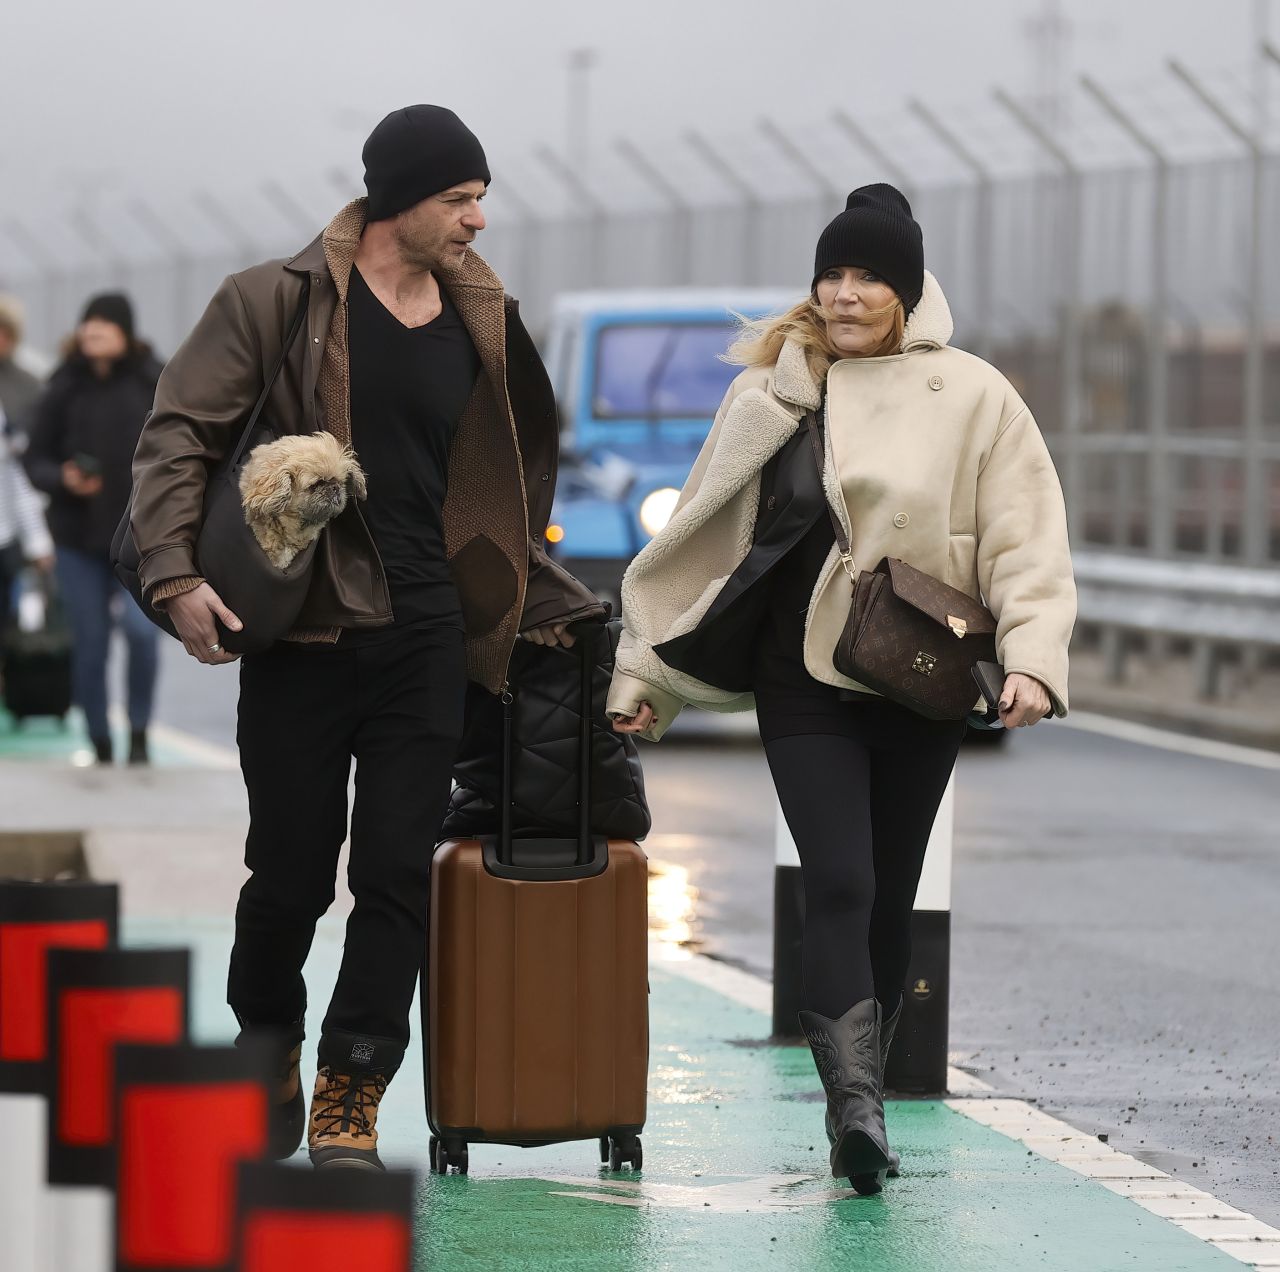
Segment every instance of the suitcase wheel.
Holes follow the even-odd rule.
[[[605,1149],[607,1143],[607,1159],[610,1171],[619,1172],[624,1164],[630,1165],[633,1171],[641,1171],[643,1163],[643,1152],[640,1137],[634,1133],[617,1137],[610,1136],[607,1140],[602,1137],[601,1144],[602,1161],[606,1160]]]
[[[451,1168],[458,1174],[464,1175],[468,1173],[469,1161],[468,1145],[463,1141],[453,1140],[447,1144],[433,1136],[429,1143],[430,1162],[433,1173],[447,1175]]]

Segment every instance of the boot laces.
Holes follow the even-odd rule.
[[[343,1074],[324,1067],[321,1071],[326,1084],[319,1097],[320,1103],[314,1115],[317,1139],[332,1138],[344,1133],[359,1137],[373,1135],[373,1120],[387,1085],[387,1080],[384,1075],[374,1073],[356,1074]]]

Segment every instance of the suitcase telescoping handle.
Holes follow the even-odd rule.
[[[563,857],[555,851],[566,846],[565,841],[552,839],[522,840],[521,845],[533,859],[541,858],[543,864],[516,864],[512,817],[514,750],[513,714],[514,695],[509,688],[502,695],[503,714],[502,733],[501,798],[498,835],[490,868],[508,877],[530,879],[559,879],[587,876],[603,872],[607,865],[607,840],[594,838],[591,831],[591,789],[594,661],[595,644],[605,630],[600,622],[588,620],[575,625],[573,632],[576,638],[573,648],[580,660],[577,775],[578,773],[577,828],[574,844],[573,870],[567,870]]]

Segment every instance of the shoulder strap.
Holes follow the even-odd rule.
[[[249,441],[253,434],[267,399],[279,375],[285,360],[303,325],[309,305],[309,284],[304,284],[302,296],[285,339],[279,356],[261,391],[229,462],[229,467],[233,469],[238,464]]]
[[[825,477],[825,457],[818,411],[811,411],[805,416],[804,426],[808,434],[817,469],[820,491],[832,524],[836,544],[839,550],[841,562],[850,579],[856,578],[856,572],[851,553],[850,544],[840,519],[832,507],[826,494]]]

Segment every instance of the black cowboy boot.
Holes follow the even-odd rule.
[[[797,1016],[809,1043],[827,1098],[826,1128],[831,1147],[830,1162],[833,1175],[847,1178],[861,1196],[878,1193],[891,1162],[884,1119],[880,1066],[880,1005],[871,997],[854,1005],[837,1021],[803,1010]]]
[[[880,1038],[880,1071],[882,1096],[884,1089],[884,1080],[890,1051],[901,1015],[905,996],[901,996],[897,1007],[891,1016],[882,1019]],[[887,1173],[889,1178],[897,1178],[900,1173],[900,1155],[891,1149],[889,1154],[890,1164]]]

